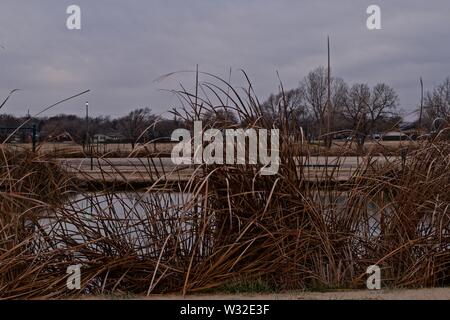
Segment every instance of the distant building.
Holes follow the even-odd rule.
[[[95,134],[93,137],[93,143],[100,143],[98,144],[105,143],[117,143],[124,140],[124,138],[122,135],[114,134]]]
[[[104,134],[95,134],[93,138],[93,142],[96,143],[104,143],[109,142],[113,139],[109,136]]]
[[[409,136],[402,132],[398,131],[390,131],[383,134],[382,139],[384,141],[399,141],[408,140],[410,139]]]

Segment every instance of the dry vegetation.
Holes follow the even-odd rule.
[[[174,143],[164,143],[159,142],[142,144],[137,144],[133,150],[131,144],[121,143],[100,143],[98,144],[94,143],[87,148],[83,148],[83,145],[73,142],[59,143],[43,142],[38,145],[36,150],[39,155],[61,158],[83,158],[92,153],[98,156],[108,158],[125,158],[130,156],[131,153],[133,157],[160,156],[170,156]],[[32,147],[30,143],[17,143],[15,144],[9,144],[4,147],[11,151],[31,151]]]
[[[84,158],[93,153],[96,157],[107,158],[149,157],[170,157],[173,148],[176,142],[154,142],[139,144],[132,148],[130,144],[118,143],[94,144],[89,148],[83,149],[83,146],[74,142],[60,143],[42,142],[37,147],[37,153],[42,156],[50,156],[54,158]],[[304,144],[292,142],[291,146],[295,148],[300,148],[297,153],[300,155],[319,156],[325,155],[334,156],[360,156],[368,154],[390,156],[399,156],[402,150],[413,151],[419,148],[421,144],[414,141],[372,141],[366,142],[362,148],[358,148],[357,143],[340,140],[335,140],[330,149],[326,149],[318,142],[315,144]],[[7,150],[16,152],[25,151],[31,151],[32,147],[30,143],[21,143],[19,144],[10,144],[2,146]]]
[[[449,131],[444,130],[434,140],[422,142],[410,153],[407,161],[374,168],[369,161],[348,181],[337,184],[333,177],[338,173],[332,169],[318,183],[304,181],[302,168],[297,167],[293,159],[298,155],[308,156],[308,147],[291,148],[292,135],[301,140],[301,130],[290,123],[281,101],[278,112],[281,141],[281,165],[278,175],[260,176],[258,166],[199,166],[204,178],[193,177],[187,184],[171,185],[170,190],[176,189],[178,196],[170,196],[167,188],[150,186],[144,190],[128,192],[128,196],[140,200],[139,205],[131,204],[113,188],[100,190],[101,194],[88,194],[73,183],[71,177],[53,165],[48,158],[27,152],[2,151],[0,175],[0,298],[56,298],[69,296],[111,294],[193,293],[219,289],[241,282],[259,283],[270,290],[297,289],[364,288],[367,266],[377,264],[382,268],[383,284],[389,287],[450,286],[450,144],[443,136]],[[205,110],[213,111],[225,107],[234,112],[252,128],[268,127],[250,86],[241,94],[223,81],[221,87],[199,83],[200,92],[211,92],[211,97],[196,95],[185,91],[177,92],[184,105],[182,115],[193,121]],[[67,266],[82,263],[82,291],[70,291],[66,288]],[[81,210],[72,199],[74,194],[89,201],[94,211]]]

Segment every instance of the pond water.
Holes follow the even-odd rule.
[[[197,240],[197,233],[200,211],[198,201],[193,201],[192,194],[184,193],[163,193],[123,192],[121,193],[93,193],[79,194],[71,198],[62,206],[44,218],[40,220],[40,225],[50,238],[55,240],[54,246],[63,248],[69,241],[81,244],[92,242],[93,249],[99,249],[96,243],[100,239],[111,239],[111,243],[117,242],[120,248],[109,248],[111,254],[116,254],[121,250],[133,251],[143,256],[159,254],[165,242],[170,243],[174,241],[181,254],[189,252]],[[204,250],[203,246],[199,246],[200,252]]]
[[[199,256],[209,253],[213,245],[214,232],[216,229],[214,213],[206,217],[202,211],[202,199],[193,199],[193,194],[174,192],[120,192],[118,193],[89,193],[79,194],[71,198],[62,206],[40,221],[41,228],[48,234],[48,238],[53,240],[52,246],[63,248],[69,243],[89,244],[93,251],[99,251],[98,242],[107,247],[100,249],[109,254],[121,254],[125,251],[134,252],[141,256],[157,257],[164,248],[176,248],[178,255],[190,255],[193,247],[197,248]],[[339,231],[345,233],[351,232],[368,240],[380,237],[382,217],[387,220],[393,213],[391,207],[372,199],[361,199],[361,203],[349,203],[349,195],[344,192],[329,193],[325,192],[316,192],[314,196],[305,200],[311,201],[324,216],[324,220],[333,232]],[[348,217],[351,206],[360,206],[357,222]],[[44,240],[41,236],[40,241]]]

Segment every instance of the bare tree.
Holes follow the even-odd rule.
[[[450,121],[450,76],[444,82],[436,87],[432,92],[428,92],[426,96],[424,105],[425,117],[425,121],[429,126],[435,119],[440,118],[447,121]]]
[[[322,136],[326,133],[327,121],[327,99],[328,101],[327,92],[328,85],[327,76],[327,69],[323,67],[318,67],[307,75],[301,83],[300,89],[304,96],[303,97],[306,108],[308,109],[315,121],[318,128],[317,135]],[[334,115],[341,110],[345,103],[345,98],[348,90],[347,86],[343,80],[339,78],[331,77],[331,93],[332,115]],[[333,116],[330,123],[332,132],[333,130],[335,117]]]
[[[77,143],[85,143],[86,132],[85,119],[80,118],[75,115],[57,115],[43,120],[43,124],[41,127],[41,136],[45,138],[51,139],[63,137],[68,137],[72,140]],[[93,128],[97,128],[94,125]]]
[[[332,106],[332,116],[330,126],[331,124],[331,130],[335,135],[337,131],[340,131],[346,129],[346,121],[343,115],[343,111],[346,105],[349,90],[348,86],[343,79],[339,78],[334,78],[332,85],[332,98],[331,102]]]
[[[308,110],[305,103],[303,88],[296,88],[282,92],[275,95],[273,93],[261,106],[263,111],[263,115],[270,124],[275,127],[279,127],[283,124],[277,122],[286,121],[289,127],[298,126],[306,126],[305,120],[308,119]],[[280,116],[284,114],[287,116]]]
[[[238,122],[236,115],[233,112],[226,108],[218,108],[214,109],[205,111],[201,118],[205,126],[217,128],[227,128],[236,125]]]
[[[343,110],[343,114],[357,134],[358,140],[357,138],[358,145],[363,145],[368,134],[372,134],[374,129],[376,129],[380,122],[385,121],[393,117],[397,116],[395,110],[398,105],[398,97],[393,88],[383,83],[377,84],[371,91],[367,84],[354,84],[349,91],[347,97]]]
[[[139,108],[133,111],[132,111],[126,116],[118,119],[118,128],[120,132],[131,144],[132,148],[134,148],[139,139],[145,137],[145,131],[150,129],[150,126],[156,122],[157,117],[150,112],[152,111],[148,108]]]
[[[371,98],[371,102],[369,105],[369,126],[370,134],[376,128],[378,124],[386,120],[394,117],[398,117],[398,114],[396,110],[399,104],[399,100],[398,96],[393,88],[383,83],[378,83],[372,90]]]
[[[327,76],[326,69],[322,67],[319,67],[307,75],[301,85],[302,91],[305,96],[305,100],[308,108],[312,114],[319,128],[318,133],[320,136],[324,133],[324,129],[326,124],[327,88]]]
[[[344,118],[349,122],[351,128],[356,132],[358,139],[358,143],[364,142],[364,140],[359,139],[360,131],[365,136],[367,133],[367,128],[368,124],[367,117],[370,101],[370,87],[366,84],[354,84],[350,89],[347,96],[346,103],[344,104],[343,113]]]

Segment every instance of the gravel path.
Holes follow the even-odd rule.
[[[189,300],[450,300],[450,287],[448,288],[409,289],[382,290],[376,291],[363,290],[347,291],[347,290],[328,292],[290,292],[275,294],[237,294],[227,295],[223,294],[203,295],[189,295],[184,297],[180,295],[153,295],[149,297],[130,296],[124,297],[113,297],[109,296],[103,297],[85,297],[85,299],[117,299],[146,300],[180,300],[184,299]]]

